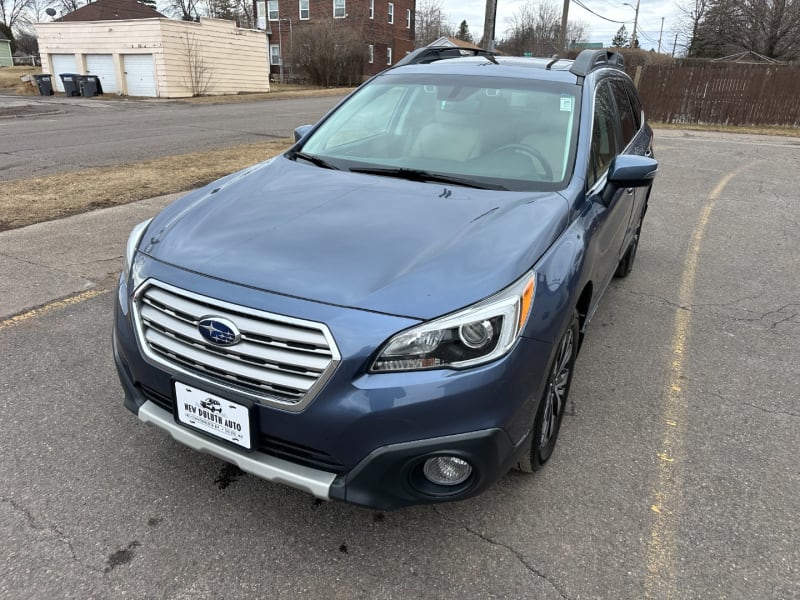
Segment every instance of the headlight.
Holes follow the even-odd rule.
[[[123,267],[123,272],[126,277],[129,275],[135,253],[139,245],[147,227],[152,220],[152,218],[136,225],[132,230],[127,242],[126,248],[125,261]]]
[[[508,352],[520,334],[530,313],[535,285],[535,274],[531,272],[501,292],[477,304],[447,316],[419,325],[394,336],[384,346],[371,367],[372,372],[403,371],[442,368],[465,368],[492,361]]]

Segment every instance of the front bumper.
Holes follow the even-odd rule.
[[[333,319],[321,318],[305,300],[281,310],[286,313],[327,322],[342,348],[342,363],[316,399],[302,411],[293,413],[255,404],[254,428],[259,440],[254,451],[243,450],[178,424],[172,415],[175,379],[215,394],[225,393],[207,382],[168,372],[146,360],[137,344],[123,281],[115,308],[114,355],[119,377],[125,391],[125,405],[142,420],[168,432],[174,439],[199,451],[213,455],[259,477],[298,488],[323,499],[333,499],[381,509],[462,499],[484,491],[513,465],[531,427],[545,377],[544,370],[549,361],[550,346],[523,337],[511,353],[499,360],[472,370],[371,374],[362,371],[371,351],[368,346],[402,328],[397,318],[338,309]],[[421,475],[424,461],[436,455],[456,456],[468,461],[474,469],[469,480],[454,487],[434,486]],[[198,281],[186,282],[189,289],[198,289]],[[238,292],[225,285],[230,298]],[[276,299],[265,298],[265,307]],[[253,295],[258,301],[264,294]]]
[[[389,509],[426,502],[449,501],[475,495],[486,489],[514,463],[516,454],[514,446],[506,433],[498,428],[431,439],[389,445],[378,448],[347,473],[337,474],[312,468],[263,453],[238,450],[180,425],[175,420],[173,414],[146,398],[130,378],[118,355],[115,338],[114,343],[115,364],[126,396],[126,406],[138,415],[139,420],[166,431],[176,441],[200,452],[210,454],[262,479],[296,488],[325,500],[334,499],[374,508]],[[452,489],[432,485],[420,476],[424,460],[437,455],[456,456],[466,460],[473,466],[473,476],[463,484]]]

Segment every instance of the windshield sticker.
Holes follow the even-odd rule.
[[[560,111],[565,112],[572,112],[573,108],[573,97],[560,97]]]

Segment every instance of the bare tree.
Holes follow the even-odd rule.
[[[165,9],[170,16],[185,21],[198,21],[200,14],[199,0],[168,0]]]
[[[795,60],[800,58],[800,0],[708,0],[706,8],[693,30],[689,45],[689,55],[699,57],[719,57],[743,51],[753,51],[773,59],[786,60]]]
[[[200,96],[206,94],[210,87],[212,76],[212,69],[204,59],[202,45],[195,34],[186,32],[183,42],[184,60],[187,70],[188,77],[184,82],[191,90],[193,96]]]
[[[551,0],[543,0],[539,2],[528,0],[507,21],[509,26],[506,31],[507,37],[499,41],[498,48],[507,53],[518,55],[529,53],[540,56],[547,56],[559,53],[558,49],[561,21],[561,9]],[[569,21],[567,29],[567,39],[571,44],[585,41],[588,29],[584,23]]]
[[[4,23],[10,29],[14,29],[20,20],[24,20],[30,5],[30,0],[0,0],[0,22]]]
[[[442,9],[442,0],[422,0],[417,3],[417,8],[415,14],[415,43],[416,47],[422,47],[427,45],[439,38],[445,36],[452,37],[455,33],[453,26],[448,23],[447,16]]]
[[[88,3],[88,0],[57,0],[57,6],[61,7],[59,12],[63,15],[74,11],[80,8]]]
[[[29,0],[27,14],[25,18],[27,25],[44,21],[45,19],[49,19],[45,11],[52,6],[56,5],[55,0]]]
[[[705,17],[710,5],[710,0],[685,0],[677,5],[681,15],[679,22],[678,31],[679,35],[685,40],[685,45],[688,48],[692,41],[697,35],[699,25]]]
[[[238,17],[237,18],[237,22],[240,27],[254,29],[256,28],[256,21],[254,13],[254,5],[252,1],[248,0],[235,0],[235,4]]]
[[[221,19],[237,21],[237,4],[235,0],[203,0],[203,10],[204,16]]]
[[[326,86],[354,85],[361,82],[366,55],[366,47],[359,29],[339,20],[329,20],[315,23],[295,31],[293,44],[289,54],[289,62],[315,85]]]

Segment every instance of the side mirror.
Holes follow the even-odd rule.
[[[298,127],[294,129],[294,142],[298,142],[304,137],[308,134],[313,127],[313,125],[308,124],[304,125]]]
[[[658,162],[654,159],[637,155],[618,155],[612,161],[609,167],[607,178],[607,183],[619,188],[626,188],[647,187],[652,183],[658,170]]]
[[[608,208],[620,189],[650,186],[658,170],[658,163],[654,159],[637,155],[618,155],[610,163],[605,187],[600,196],[602,203]]]

